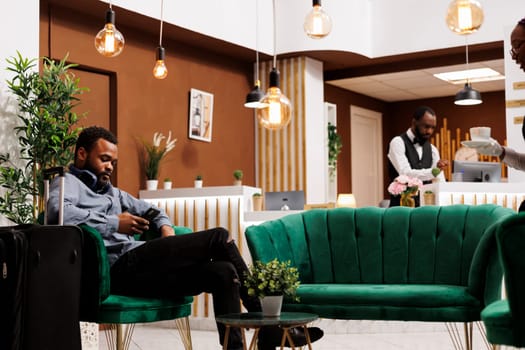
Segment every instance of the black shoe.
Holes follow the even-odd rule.
[[[259,349],[266,350],[275,349],[275,347],[280,347],[283,333],[283,331],[280,327],[274,326],[264,327],[259,331],[258,345]],[[303,346],[308,344],[304,330],[302,327],[295,327],[288,330],[295,347],[296,346]],[[311,344],[324,336],[324,331],[317,327],[309,327],[308,330]],[[287,338],[284,347],[291,347],[291,346]]]

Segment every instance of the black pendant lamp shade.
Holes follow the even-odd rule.
[[[264,93],[260,88],[260,82],[258,79],[255,84],[253,89],[247,94],[246,99],[244,106],[250,108],[259,108],[263,106],[260,104],[260,100],[264,97]]]
[[[482,102],[481,96],[480,92],[472,88],[470,84],[466,83],[463,89],[458,92],[455,97],[455,102],[453,102],[457,105],[474,105],[481,104]]]

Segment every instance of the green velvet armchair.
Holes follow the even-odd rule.
[[[81,306],[81,321],[94,322],[101,324],[108,324],[109,329],[106,329],[106,337],[111,346],[118,350],[128,349],[135,324],[174,319],[183,343],[186,350],[192,349],[191,336],[188,317],[191,313],[191,305],[193,297],[184,297],[176,299],[142,298],[110,294],[110,268],[104,243],[98,231],[86,225],[80,225],[84,234],[83,267]],[[183,227],[174,227],[176,234],[191,233],[191,229]]]
[[[525,212],[504,221],[496,234],[501,263],[503,268],[506,294],[506,299],[496,301],[490,304],[482,311],[481,316],[485,326],[489,342],[495,345],[508,345],[516,347],[525,347],[525,260],[524,256],[525,250]]]

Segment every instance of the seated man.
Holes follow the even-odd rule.
[[[110,177],[117,162],[118,153],[116,137],[106,129],[98,127],[89,127],[82,131],[77,141],[74,161],[65,177],[64,214],[64,223],[70,225],[86,224],[98,230],[103,237],[111,267],[111,291],[116,294],[151,297],[162,297],[196,295],[205,292],[213,294],[214,315],[240,312],[240,298],[248,311],[260,311],[259,300],[249,296],[239,280],[248,270],[235,244],[225,229],[216,228],[187,235],[175,236],[172,224],[163,210],[150,222],[142,217],[152,205],[110,185]],[[260,330],[259,350],[274,349],[280,342],[282,331],[273,327]],[[49,223],[57,223],[59,184],[55,180],[51,186],[48,208]],[[150,226],[159,230],[162,237],[145,242],[135,240],[133,235],[148,230]],[[239,329],[231,329],[228,349],[243,349],[242,338]],[[300,329],[293,329],[292,338],[296,345],[305,345],[306,338]],[[323,331],[317,328],[311,328],[310,335],[313,342],[323,336]],[[225,326],[217,323],[221,345],[224,338]]]

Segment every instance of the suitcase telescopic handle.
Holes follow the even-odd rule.
[[[59,184],[59,213],[58,224],[63,226],[63,213],[64,193],[65,181],[64,177],[65,171],[64,167],[53,167],[43,170],[44,184],[44,225],[47,225],[47,202],[49,198],[49,186],[50,178],[58,174],[60,183]]]

